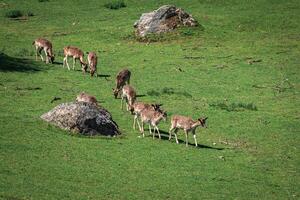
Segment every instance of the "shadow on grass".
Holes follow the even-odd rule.
[[[15,58],[7,55],[3,53],[0,53],[0,71],[5,72],[37,72],[42,70],[45,69],[40,67],[35,63],[28,59],[22,58]]]
[[[198,144],[198,146],[196,148],[204,149],[203,148],[207,149],[218,150],[224,150],[225,148],[212,147],[210,146]],[[161,130],[159,130],[161,134],[161,139],[164,140],[169,140],[169,133],[165,131]],[[185,146],[185,141],[180,139],[178,139],[179,144],[184,144]],[[195,144],[191,143],[188,143],[189,146],[191,146],[195,147]],[[158,138],[158,134],[156,131],[155,136],[157,138]],[[149,134],[149,129],[145,129],[145,131],[147,130]],[[174,136],[173,134],[172,137],[174,140],[175,142]],[[152,138],[152,135],[151,136]]]
[[[98,78],[106,78],[111,77],[111,75],[105,74],[98,74],[98,76],[97,74]]]
[[[148,95],[143,94],[139,94],[141,95],[136,95],[136,97],[144,97]]]

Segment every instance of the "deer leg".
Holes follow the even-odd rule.
[[[41,55],[42,49],[40,48],[39,47],[38,52],[40,56],[42,61],[44,61],[42,54]]]
[[[122,95],[121,100],[121,110],[123,110],[123,103],[124,97]]]
[[[195,133],[195,129],[193,132],[194,142],[195,140],[195,146],[197,147],[198,146],[197,141],[196,134]]]
[[[73,70],[75,70],[75,63],[76,61],[74,57],[73,58]]]
[[[172,125],[169,130],[169,140],[171,140],[172,136],[172,130],[174,129]]]
[[[149,123],[149,130],[150,134],[152,134],[151,125]],[[155,135],[155,130],[154,133]],[[153,137],[154,137],[154,136],[153,135]]]
[[[138,125],[140,131],[141,129],[141,127],[139,123],[138,116],[137,118],[136,121],[137,119],[137,123]]]
[[[38,48],[36,46],[36,61],[38,61]]]
[[[155,137],[155,127],[154,125],[154,129],[152,133],[153,133],[153,140]],[[151,127],[149,123],[149,130],[151,130]],[[151,132],[150,131],[150,133],[151,133]]]
[[[70,69],[68,62],[68,58],[67,55],[64,59],[64,60],[67,65],[69,71]]]
[[[135,131],[136,127],[136,122],[137,116],[135,115],[134,117],[133,128]]]
[[[177,127],[174,131],[175,139],[176,139],[176,143],[179,144],[177,136],[177,132],[178,130]]]
[[[141,130],[143,138],[144,136],[144,122],[142,120],[141,124],[142,122]]]
[[[186,147],[188,147],[188,134],[186,130],[185,131],[186,144]]]
[[[50,63],[49,62],[49,59],[48,54],[46,49],[44,47],[44,51],[46,56],[46,64]]]
[[[159,137],[160,140],[161,138],[160,132],[157,126],[156,124],[155,127],[158,133]]]

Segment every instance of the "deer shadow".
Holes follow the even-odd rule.
[[[111,77],[111,75],[105,74],[98,74],[97,77],[100,78],[107,78]]]
[[[63,62],[54,61],[53,64],[56,65],[63,65]]]
[[[40,72],[38,71],[49,69],[46,67],[41,68],[37,62],[33,62],[32,60],[23,58],[17,58],[9,56],[1,52],[0,53],[0,71],[5,72],[15,72],[13,71],[20,72]]]
[[[223,150],[226,148],[213,147],[205,145],[200,144],[199,143],[197,147],[195,145],[195,144],[188,142],[189,147],[190,146],[194,146],[195,147],[201,149],[206,149],[219,150]],[[161,135],[161,139],[164,140],[169,140],[169,132],[163,131],[164,130],[159,130]],[[185,141],[180,139],[178,139],[179,144],[184,144],[185,146]],[[158,138],[158,134],[159,133],[155,132],[155,138]],[[172,137],[175,141],[174,137],[176,136],[172,135]],[[148,132],[150,130],[148,129],[147,129]],[[146,129],[144,130],[146,131]],[[152,130],[153,132],[153,129]]]
[[[136,95],[136,97],[140,97],[139,98],[147,96],[148,95],[142,94],[138,95]]]

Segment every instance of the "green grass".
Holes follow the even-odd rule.
[[[299,160],[300,104],[299,98],[300,30],[299,19],[300,5],[297,0],[278,1],[198,0],[156,1],[127,0],[125,8],[113,11],[104,7],[105,2],[94,0],[89,1],[53,0],[41,4],[36,0],[20,1],[6,0],[0,10],[0,126],[0,199],[213,199],[299,199]],[[132,71],[131,84],[136,88],[140,101],[162,103],[169,116],[176,114],[191,116],[195,119],[201,116],[208,116],[208,128],[197,130],[200,148],[195,148],[192,136],[189,147],[185,148],[183,131],[179,133],[180,145],[165,138],[160,141],[151,137],[139,138],[140,132],[132,130],[133,117],[128,113],[120,110],[120,101],[113,98],[112,89],[116,73],[125,66]],[[72,101],[81,90],[96,96],[103,106],[109,110],[123,132],[122,136],[117,138],[89,137],[77,137],[44,122],[38,117],[60,103]],[[133,35],[133,24],[142,13],[151,11],[165,4],[174,4],[192,14],[204,28],[182,29],[164,36],[151,36],[151,40],[139,43]],[[68,45],[79,46],[84,52],[93,51],[97,52],[99,59],[98,73],[111,77],[91,78],[82,74],[78,63],[74,72],[62,67],[62,48]],[[35,59],[32,41],[39,37],[45,37],[52,41],[58,64],[47,65]],[[11,10],[33,11],[35,16],[23,21],[11,20],[4,15]],[[243,112],[229,111],[211,105],[223,104]],[[161,131],[168,132],[170,119],[159,125]],[[51,103],[54,96],[62,99]],[[246,109],[249,105],[257,110]]]

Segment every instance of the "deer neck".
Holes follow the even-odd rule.
[[[191,127],[192,129],[196,128],[201,125],[199,121],[193,121],[193,124],[192,122]]]

